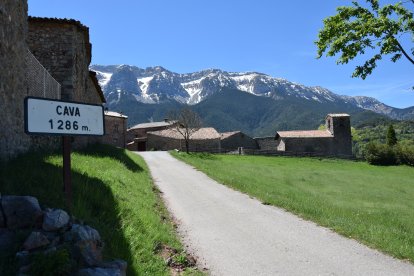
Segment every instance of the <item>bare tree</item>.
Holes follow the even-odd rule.
[[[175,126],[176,131],[182,136],[185,142],[186,152],[189,153],[189,148],[191,136],[201,128],[202,124],[201,119],[198,114],[187,107],[185,107],[179,110],[170,112],[169,118],[178,122]]]

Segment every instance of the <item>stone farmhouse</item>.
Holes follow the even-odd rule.
[[[350,156],[352,155],[352,140],[350,120],[350,116],[347,114],[327,114],[325,121],[326,130],[294,131],[278,131],[275,137],[277,149],[279,151],[284,151],[292,153],[315,153],[325,155]]]
[[[175,127],[177,125],[177,121],[173,121],[166,119],[163,120],[165,121],[157,122],[141,123],[133,126],[127,130],[127,149],[135,151],[145,151],[147,148],[147,133],[149,132],[163,130]]]
[[[177,149],[183,151],[185,150],[185,142],[182,136],[175,127],[167,129],[157,131],[147,132],[147,149],[152,150],[168,150]],[[221,136],[215,129],[210,127],[202,128],[192,134],[191,141],[189,146],[191,151],[220,152],[221,148],[220,144],[221,140]]]
[[[96,73],[89,71],[92,47],[89,38],[89,29],[78,21],[67,19],[45,18],[28,17],[27,12],[28,8],[27,1],[3,0],[0,4],[0,62],[2,69],[0,76],[0,115],[2,119],[0,125],[0,159],[7,159],[30,149],[43,148],[52,149],[60,146],[60,138],[56,136],[29,136],[24,133],[24,97],[31,96],[96,104],[105,104],[105,98],[96,78]],[[73,143],[74,147],[82,147],[88,144],[102,141],[101,137],[75,137]]]
[[[257,149],[258,147],[257,142],[252,138],[244,133],[240,131],[232,131],[234,132],[229,132],[221,133],[221,149],[226,150],[234,150],[240,148],[238,147],[242,147],[246,149]]]
[[[128,117],[120,113],[105,110],[105,134],[102,138],[102,143],[107,144],[113,145],[117,147],[126,148],[126,141],[127,121]]]

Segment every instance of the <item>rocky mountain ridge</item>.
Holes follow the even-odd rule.
[[[394,119],[414,119],[414,107],[399,109],[384,104],[374,98],[362,96],[353,97],[336,94],[324,87],[309,87],[280,78],[275,78],[265,74],[256,72],[247,72],[241,73],[224,71],[217,69],[210,69],[192,73],[182,74],[172,72],[160,66],[143,69],[135,66],[125,65],[112,65],[106,66],[94,65],[90,68],[97,72],[97,76],[105,94],[109,106],[116,106],[122,98],[147,104],[157,104],[172,100],[184,104],[194,105],[203,101],[208,97],[226,89],[239,90],[257,96],[266,97],[275,100],[281,100],[294,98],[306,101],[330,104],[334,103],[348,105],[386,115]]]

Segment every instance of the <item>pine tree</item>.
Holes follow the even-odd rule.
[[[393,127],[393,125],[390,125],[388,128],[387,133],[387,137],[386,135],[387,141],[387,145],[392,146],[396,145],[397,143],[396,133]]]

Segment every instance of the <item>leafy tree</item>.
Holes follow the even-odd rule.
[[[378,0],[364,0],[369,4],[364,6],[355,1],[352,2],[353,6],[343,6],[337,8],[337,14],[324,19],[324,25],[323,29],[319,31],[318,39],[315,43],[318,48],[318,59],[326,52],[326,56],[334,56],[340,52],[340,56],[337,61],[338,64],[345,64],[359,55],[364,55],[367,50],[378,48],[379,52],[375,54],[362,65],[357,66],[352,76],[364,79],[371,74],[373,70],[377,65],[377,61],[381,60],[384,55],[392,55],[391,59],[394,63],[403,56],[414,65],[414,50],[413,48],[408,51],[404,48],[399,40],[402,35],[409,34],[413,41],[414,29],[414,24],[413,13],[403,6],[402,2],[380,6]],[[414,0],[404,2],[404,3],[411,2],[414,4]]]
[[[395,131],[393,127],[393,125],[389,125],[387,132],[386,141],[387,139],[387,145],[389,146],[393,146],[397,144],[396,132]]]
[[[176,125],[176,131],[184,138],[186,148],[186,152],[189,153],[189,146],[192,135],[200,129],[202,124],[201,119],[198,114],[193,111],[187,107],[185,107],[177,111],[170,112],[169,117],[173,120],[179,121]]]

